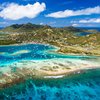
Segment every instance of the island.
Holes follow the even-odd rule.
[[[57,52],[67,54],[72,54],[89,55],[93,55],[100,56],[100,31],[96,30],[87,30],[83,28],[83,29],[72,27],[72,26],[60,28],[53,27],[46,25],[37,25],[29,23],[25,24],[19,24],[21,25],[16,24],[9,26],[1,30],[0,31],[0,45],[20,44],[23,43],[39,43],[48,44],[56,46],[60,48]]]
[[[85,70],[94,69],[100,68],[100,32],[96,30],[88,30],[72,27],[57,28],[46,25],[37,25],[29,23],[25,24],[17,25],[19,24],[12,25],[0,30],[0,55],[2,59],[1,61],[0,68],[0,89],[2,89],[10,86],[14,84],[19,83],[26,80],[26,79],[33,78],[31,79],[38,78],[59,78],[72,74],[79,74],[85,71]],[[4,59],[12,59],[10,60],[6,60]],[[43,60],[38,60],[38,59],[42,59]],[[5,61],[6,62],[8,63],[6,65]]]

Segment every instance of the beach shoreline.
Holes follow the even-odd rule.
[[[79,49],[76,49],[76,47],[67,45],[65,46],[61,44],[57,45],[57,44],[48,43],[44,42],[37,42],[31,41],[33,42],[25,42],[13,44],[7,45],[0,45],[1,46],[19,46],[24,45],[28,44],[26,45],[31,44],[36,44],[48,46],[51,46],[55,48],[55,50],[53,50],[53,52],[61,54],[70,55],[81,55],[85,56],[83,55],[88,56],[95,56],[100,57],[100,53],[99,50],[91,50],[89,51],[84,49],[87,47],[82,47],[78,46],[77,48]],[[74,49],[70,51],[69,49],[71,49],[69,48]],[[92,47],[91,49],[93,49]],[[74,51],[73,52],[73,50],[74,50]]]
[[[2,75],[0,77],[0,89],[6,88],[13,85],[24,81],[31,78],[33,79],[36,78],[40,79],[38,78],[61,78],[65,76],[67,76],[73,74],[80,74],[86,71],[87,70],[95,69],[100,68],[100,64],[98,62],[97,64],[93,62],[91,63],[88,61],[79,60],[77,61],[78,60],[66,59],[53,59],[49,60],[35,61],[34,60],[32,61],[24,61],[10,65],[10,66],[11,67],[7,66],[5,71],[5,67],[1,68],[0,69],[2,71]],[[8,67],[8,71],[7,69]]]
[[[64,78],[62,77],[67,76],[73,74],[81,74],[81,73],[86,71],[87,70],[100,68],[100,64],[99,60],[100,60],[98,56],[76,55],[75,56],[71,55],[67,55],[64,53],[63,55],[59,53],[56,52],[61,49],[52,45],[49,46],[53,47],[51,46],[55,47],[50,49],[51,50],[44,50],[43,52],[43,56],[46,52],[49,56],[50,53],[51,55],[55,54],[54,57],[56,54],[56,57],[50,58],[42,59],[36,60],[30,59],[22,60],[24,59],[11,63],[8,64],[7,62],[3,67],[1,62],[0,73],[0,89],[6,88],[13,85],[24,81],[31,78],[33,79],[36,78],[54,78]],[[19,50],[10,54],[8,53],[9,54],[8,57],[10,56],[14,57],[18,57],[18,55],[19,55],[31,52],[31,50],[27,50],[23,48],[23,50]],[[50,45],[48,44],[40,44],[43,45]],[[27,45],[25,44],[20,44],[23,45]],[[33,43],[28,43],[31,44]],[[15,45],[10,45],[13,46]]]

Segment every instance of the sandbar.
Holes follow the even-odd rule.
[[[19,62],[15,62],[15,63],[8,65],[3,66],[5,67],[0,67],[0,88],[3,88],[9,86],[13,84],[15,84],[25,79],[30,78],[61,78],[66,75],[73,74],[79,74],[84,70],[92,69],[96,68],[100,68],[100,62],[97,60],[91,60],[75,59],[68,59],[70,58],[66,59],[62,58],[56,59],[58,58],[52,58],[54,59],[40,60],[24,60]]]

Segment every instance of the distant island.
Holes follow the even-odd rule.
[[[61,48],[57,51],[60,53],[73,54],[90,55],[100,55],[100,32],[96,30],[87,30],[85,29],[72,27],[72,26],[60,28],[53,27],[46,25],[38,25],[34,24],[29,23],[25,24],[16,24],[12,25],[0,30],[0,45],[9,45],[13,44],[28,43],[40,43],[53,45]]]

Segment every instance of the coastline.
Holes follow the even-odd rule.
[[[49,60],[35,61],[24,61],[17,63],[15,63],[11,65],[6,67],[7,68],[9,69],[5,71],[5,67],[1,68],[0,69],[2,71],[2,75],[0,75],[0,89],[6,88],[13,85],[21,82],[31,78],[51,78],[49,77],[54,78],[61,78],[65,76],[67,76],[73,74],[79,74],[86,71],[87,70],[100,68],[100,63],[96,63],[92,62],[92,63],[88,61],[78,60],[78,62],[76,58],[76,60],[66,59],[53,59]]]
[[[43,79],[48,78],[46,79],[53,78],[64,78],[62,77],[67,76],[75,74],[80,74],[86,71],[87,70],[95,69],[100,68],[99,56],[95,56],[81,55],[76,55],[75,53],[76,58],[71,57],[72,58],[55,58],[43,60],[24,60],[7,65],[0,67],[0,90],[7,88],[13,85],[18,83],[23,82],[28,79],[33,79],[37,78],[38,79],[42,78]],[[49,44],[42,44],[41,42],[41,45],[49,45],[54,47],[54,49],[49,50],[45,51],[47,50],[44,51],[48,53],[48,54],[53,52],[54,53],[59,55],[63,55],[61,54],[57,51],[61,49],[57,47]],[[24,53],[24,52],[17,52],[17,54]],[[73,53],[72,55],[68,54],[70,55],[67,54],[68,56],[73,56]],[[93,60],[89,59],[89,57],[94,59]],[[22,45],[26,45],[25,42],[24,44],[20,44]],[[66,53],[63,53],[64,56]],[[33,43],[29,43],[27,44],[31,44]],[[81,57],[83,58],[85,59],[81,59]],[[18,43],[16,46],[19,45]],[[27,52],[25,50],[26,54]],[[76,59],[78,57],[80,58]],[[86,59],[84,58],[85,56],[86,58]],[[15,52],[14,55],[16,54]],[[12,44],[11,46],[13,46]]]
[[[94,49],[89,51],[84,49],[86,48],[84,47],[77,47],[79,49],[75,49],[77,48],[72,46],[67,45],[69,46],[65,45],[67,46],[65,46],[61,44],[57,45],[57,44],[48,43],[44,42],[37,42],[31,41],[33,42],[26,42],[13,44],[7,45],[0,45],[0,47],[5,46],[16,46],[21,45],[19,46],[24,45],[28,44],[26,45],[31,44],[38,44],[48,46],[54,47],[56,49],[54,50],[53,51],[53,52],[66,55],[75,55],[88,56],[95,56],[100,57],[100,50],[94,50]],[[72,49],[70,52],[70,47]],[[92,48],[91,47],[91,49],[92,49]]]

